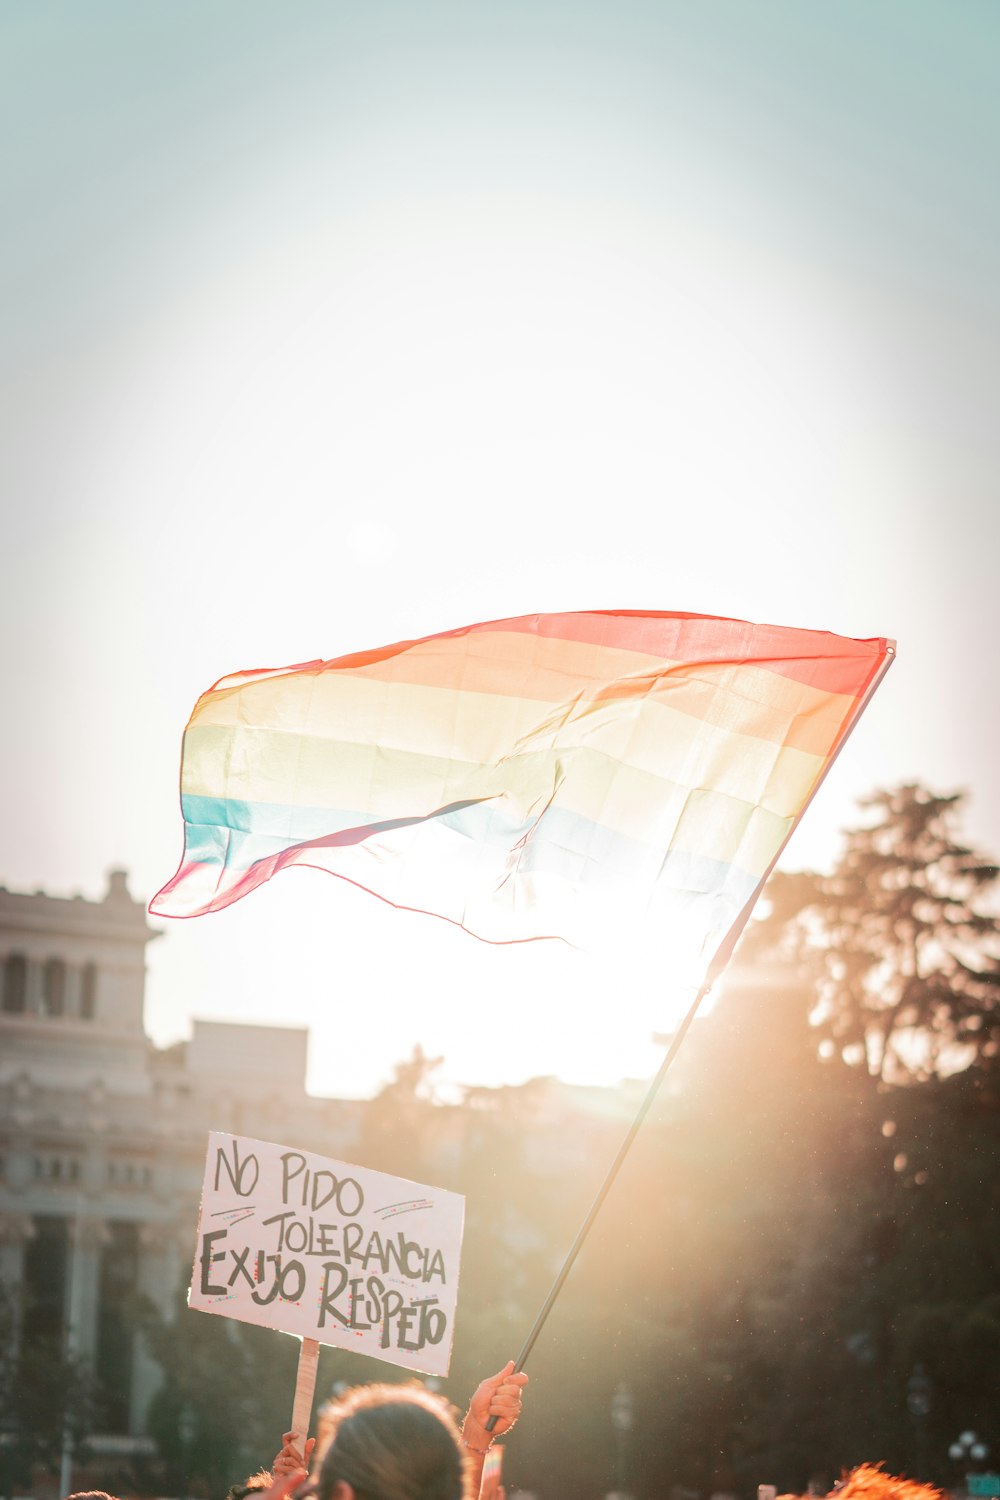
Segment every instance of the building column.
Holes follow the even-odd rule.
[[[150,1301],[165,1324],[173,1322],[176,1308],[176,1295],[181,1281],[181,1260],[176,1227],[173,1222],[149,1221],[139,1227],[139,1260],[137,1290]],[[130,1434],[143,1435],[146,1431],[146,1420],[150,1402],[162,1384],[162,1372],[140,1332],[134,1340],[130,1408]]]
[[[99,1307],[101,1251],[110,1238],[106,1223],[100,1218],[81,1216],[69,1222],[70,1253],[67,1286],[67,1352],[79,1359],[92,1364],[96,1356],[98,1311]]]
[[[79,964],[68,963],[66,967],[65,982],[65,1015],[74,1019],[80,1019],[82,1011],[82,996],[83,982],[82,969]]]
[[[44,966],[40,960],[28,959],[26,967],[25,1002],[25,1014],[37,1016],[45,1014],[44,999]]]
[[[9,1300],[12,1320],[9,1332],[12,1355],[16,1356],[19,1349],[24,1308],[23,1301],[23,1290],[25,1263],[25,1246],[35,1235],[34,1220],[26,1213],[2,1212],[0,1216],[0,1287]]]

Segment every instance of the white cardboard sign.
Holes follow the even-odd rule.
[[[209,1139],[189,1306],[349,1349],[425,1373],[446,1376],[451,1356],[464,1216],[463,1196],[325,1157],[245,1137],[212,1132]]]

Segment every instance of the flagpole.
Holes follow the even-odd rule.
[[[515,1361],[515,1370],[522,1369],[642,1123],[683,1041],[703,999],[726,966],[763,887],[784,851],[789,839],[814,798],[896,656],[896,640],[886,639],[884,654],[873,673],[850,722],[751,897],[713,958],[705,981],[680,1025],[583,1223]],[[486,1430],[492,1431],[498,1419],[494,1415],[486,1422]]]
[[[706,982],[699,990],[693,1002],[673,1037],[662,1062],[603,1182],[533,1325],[516,1358],[515,1370],[522,1369],[623,1162],[683,1041],[701,1003],[711,986]],[[486,1424],[486,1430],[492,1431],[498,1418],[492,1415]]]

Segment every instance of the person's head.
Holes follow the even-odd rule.
[[[945,1500],[941,1490],[930,1485],[886,1473],[881,1463],[865,1463],[842,1475],[827,1495],[826,1500]],[[807,1496],[780,1495],[777,1500],[808,1500]]]
[[[116,1500],[116,1498],[109,1495],[105,1492],[91,1492],[77,1492],[66,1497],[66,1500]]]
[[[318,1489],[319,1500],[462,1500],[465,1495],[465,1466],[459,1433],[445,1402],[422,1387],[380,1384],[354,1388],[339,1400],[332,1414],[332,1437],[321,1467]]]
[[[241,1483],[232,1485],[228,1491],[225,1500],[246,1500],[246,1497],[256,1493],[265,1492],[271,1488],[273,1483],[273,1477],[270,1472],[262,1469]]]

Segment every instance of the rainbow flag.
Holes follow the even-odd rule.
[[[184,735],[181,777],[184,853],[177,873],[149,905],[156,915],[187,918],[224,908],[292,864],[319,866],[401,907],[435,913],[494,943],[556,936],[585,948],[626,941],[643,929],[703,967],[739,929],[796,821],[893,654],[894,643],[689,614],[593,611],[497,620],[332,660],[238,673],[221,679],[198,700]]]

